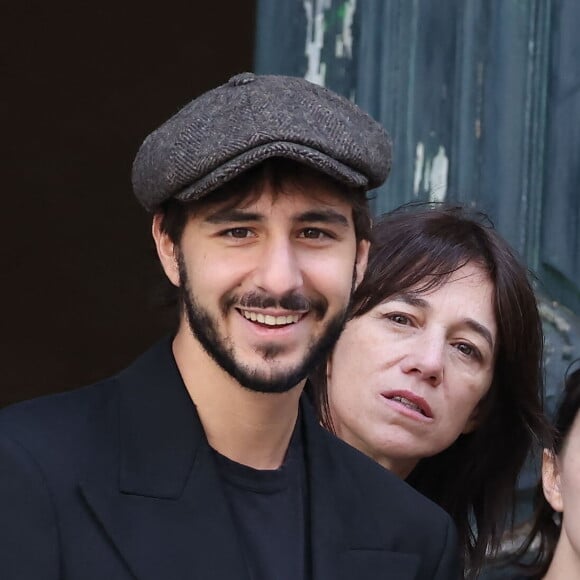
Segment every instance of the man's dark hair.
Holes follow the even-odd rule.
[[[354,294],[350,318],[360,317],[388,298],[412,288],[420,292],[440,287],[460,268],[470,262],[481,266],[488,274],[494,286],[494,310],[498,331],[496,359],[491,388],[480,403],[478,427],[471,433],[462,435],[447,449],[430,458],[422,459],[407,479],[411,485],[445,509],[455,521],[465,553],[467,577],[475,577],[487,555],[496,551],[508,521],[512,521],[517,477],[535,440],[541,440],[549,432],[542,414],[543,373],[542,364],[543,335],[536,300],[526,269],[482,214],[472,214],[467,209],[436,204],[410,204],[385,216],[373,227],[373,238],[365,277]],[[320,367],[312,377],[309,390],[322,423],[333,432],[324,369]]]
[[[365,191],[349,187],[330,177],[303,164],[283,158],[271,158],[243,173],[202,199],[188,202],[172,199],[162,205],[159,211],[163,215],[161,227],[174,243],[179,243],[188,218],[204,207],[220,204],[229,199],[233,207],[245,202],[249,203],[260,196],[262,188],[268,182],[276,194],[284,193],[290,185],[316,198],[316,187],[322,185],[333,190],[343,199],[352,205],[354,227],[357,240],[370,239],[371,229],[371,220]]]
[[[178,246],[188,219],[203,208],[213,205],[228,203],[233,207],[246,203],[250,203],[260,196],[264,185],[270,184],[275,194],[282,194],[291,186],[315,198],[319,187],[323,186],[332,189],[342,199],[351,204],[354,227],[357,241],[371,239],[371,221],[366,192],[361,189],[353,189],[326,175],[303,164],[283,158],[271,158],[238,176],[207,196],[195,201],[183,202],[173,199],[164,203],[158,211],[161,215],[161,230],[168,235],[172,242]],[[178,301],[178,290],[163,277],[163,286],[159,293],[162,305],[174,309]]]

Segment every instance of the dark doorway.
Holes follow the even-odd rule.
[[[2,344],[3,373],[0,405],[85,384],[116,371],[167,330],[161,313],[151,295],[159,273],[149,233],[150,218],[131,196],[130,165],[139,145],[147,134],[194,96],[227,80],[232,74],[252,69],[255,19],[254,1],[166,3],[119,2],[107,4],[75,0],[54,3],[33,0],[12,4],[4,12],[3,52],[9,65],[2,91],[4,103],[3,242],[4,270],[2,296],[5,323]]]

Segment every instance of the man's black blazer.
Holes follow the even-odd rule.
[[[152,348],[122,373],[96,385],[15,405],[0,412],[0,577],[4,580],[201,580],[251,580],[245,568],[239,540],[221,488],[212,453],[172,355],[170,342],[166,340]],[[303,400],[304,437],[310,501],[311,580],[361,580],[398,579],[446,580],[458,578],[456,534],[449,516],[402,481],[322,429]]]

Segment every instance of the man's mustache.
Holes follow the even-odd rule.
[[[265,293],[253,291],[240,296],[230,295],[224,302],[224,312],[234,306],[239,308],[250,309],[254,308],[259,309],[281,309],[296,312],[302,312],[313,311],[318,317],[322,318],[326,313],[328,306],[327,301],[323,298],[314,298],[310,299],[302,294],[292,291],[287,293],[280,297],[275,297]]]

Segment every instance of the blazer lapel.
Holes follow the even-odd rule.
[[[377,580],[381,578],[395,578],[399,580],[412,580],[416,575],[420,563],[418,555],[396,552],[394,546],[385,546],[385,539],[377,520],[378,517],[388,518],[388,514],[376,514],[364,496],[364,482],[356,481],[346,466],[344,455],[337,453],[337,447],[343,444],[321,428],[314,416],[309,404],[302,400],[302,410],[304,419],[310,501],[310,532],[312,567],[312,580],[325,580],[330,578],[338,580]]]
[[[80,485],[86,501],[138,580],[229,578],[244,579],[248,578],[238,538],[202,426],[173,359],[170,342],[166,341],[152,349],[119,376],[119,461],[108,468],[95,470]]]

